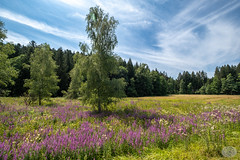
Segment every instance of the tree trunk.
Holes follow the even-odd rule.
[[[99,88],[100,88],[99,86],[97,91],[98,97],[97,95],[98,99],[98,113],[101,113],[102,109],[101,111],[101,103],[99,98],[100,92]]]
[[[98,113],[101,113],[101,105],[99,100],[98,103]]]
[[[39,93],[39,104],[41,107],[41,95]]]

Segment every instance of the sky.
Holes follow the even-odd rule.
[[[211,77],[213,77],[216,66],[221,66],[226,64],[233,65],[240,63],[240,0],[0,0],[0,20],[5,23],[5,27],[8,31],[6,41],[26,45],[33,39],[37,44],[48,43],[53,48],[58,49],[59,47],[75,51],[79,51],[79,42],[85,42],[91,44],[85,31],[86,25],[85,17],[89,12],[89,8],[98,5],[107,13],[119,21],[116,32],[118,40],[118,45],[115,49],[115,53],[127,61],[130,57],[133,62],[146,63],[152,69],[156,68],[160,71],[165,71],[170,76],[176,78],[179,72],[187,71],[191,72],[204,70]]]

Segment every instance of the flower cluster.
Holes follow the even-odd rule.
[[[45,159],[57,158],[64,159],[68,158],[77,159],[89,158],[89,159],[106,157],[124,154],[141,153],[145,147],[149,147],[153,146],[161,148],[168,147],[170,142],[174,142],[183,141],[194,135],[205,138],[208,141],[214,138],[207,139],[209,131],[213,134],[217,135],[214,141],[218,143],[222,142],[225,138],[223,125],[236,127],[240,127],[240,112],[236,109],[223,110],[219,109],[215,109],[211,111],[195,114],[191,113],[186,115],[178,114],[161,114],[161,108],[146,110],[136,107],[132,107],[135,103],[131,102],[131,108],[126,108],[119,110],[106,112],[99,114],[89,111],[88,107],[69,104],[63,106],[47,107],[30,107],[0,106],[1,113],[0,116],[1,121],[0,130],[1,135],[0,140],[0,159],[30,159],[34,158]]]

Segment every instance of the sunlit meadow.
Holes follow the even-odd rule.
[[[123,99],[119,102],[109,107],[108,111],[100,114],[91,111],[90,107],[81,103],[81,101],[59,98],[51,99],[51,101],[45,101],[43,106],[29,106],[24,103],[24,98],[0,98],[1,102],[0,107],[0,159],[107,159],[225,159],[221,152],[224,146],[232,146],[236,148],[238,152],[232,159],[240,159],[239,150],[240,152],[240,96],[211,96],[189,95],[175,95],[173,96],[159,97],[129,98]]]

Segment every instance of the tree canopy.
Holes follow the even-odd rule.
[[[29,91],[28,91],[31,97],[37,97],[38,99],[39,105],[41,105],[41,100],[44,98],[49,97],[53,94],[52,93],[56,92],[59,87],[57,86],[58,80],[56,73],[57,66],[55,61],[52,59],[53,54],[50,49],[50,46],[47,44],[43,44],[38,47],[35,48],[34,52],[31,56],[30,63],[30,79],[27,79],[25,85],[27,87],[29,87]]]
[[[79,86],[77,85],[81,84],[80,93],[82,97],[84,102],[91,104],[93,108],[100,112],[104,109],[106,109],[107,105],[111,103],[117,99],[115,98],[120,98],[125,95],[124,91],[125,83],[123,78],[114,78],[114,75],[118,74],[117,56],[114,53],[114,49],[118,43],[115,31],[118,24],[118,21],[113,18],[115,17],[109,17],[109,15],[103,12],[103,10],[97,6],[90,8],[90,12],[86,17],[87,24],[86,29],[87,34],[91,41],[90,51],[88,53],[88,48],[89,48],[86,44],[80,43],[80,47],[82,54],[76,57],[78,58],[72,71],[71,72],[71,77],[73,81],[71,82],[69,91],[77,94],[78,90],[74,91],[74,85]]]
[[[4,44],[3,41],[7,36],[6,37],[6,32],[7,32],[4,27],[4,23],[0,21],[0,95],[8,95],[8,92],[11,92],[6,89],[6,88],[9,84],[12,85],[16,82],[12,79],[15,78],[17,78],[18,73],[17,72],[13,66],[13,59],[10,59],[9,56],[15,52],[14,49],[14,45],[9,43]]]

